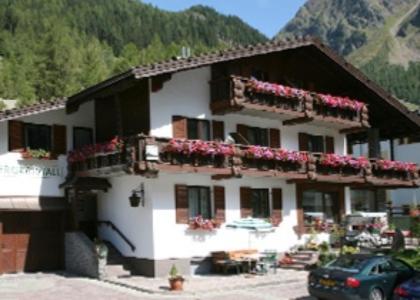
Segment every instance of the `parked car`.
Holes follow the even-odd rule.
[[[420,273],[417,273],[414,277],[403,283],[395,288],[394,293],[394,299],[397,300],[420,300]]]
[[[394,288],[401,283],[413,277],[416,271],[413,268],[401,260],[387,256],[368,254],[355,254],[351,255],[344,255],[329,263],[325,266],[311,271],[308,277],[308,290],[310,295],[320,299],[364,299],[375,300],[392,299]]]

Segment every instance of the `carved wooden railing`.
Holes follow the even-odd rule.
[[[151,137],[140,135],[124,139],[124,146],[121,152],[98,156],[94,159],[101,161],[92,162],[90,158],[83,161],[69,164],[69,168],[80,175],[89,174],[89,170],[97,172],[102,169],[109,173],[115,171],[142,175],[148,177],[157,177],[160,171],[180,173],[200,173],[209,174],[218,179],[246,176],[263,177],[279,177],[294,181],[313,181],[339,183],[350,185],[377,185],[394,187],[405,186],[409,187],[420,185],[419,178],[419,170],[416,166],[414,170],[382,170],[379,164],[380,160],[359,158],[360,162],[353,158],[349,164],[331,164],[331,161],[326,160],[327,154],[292,151],[264,147],[241,145],[230,145],[213,142],[193,141]],[[337,159],[351,159],[348,157],[336,156]],[[190,150],[194,147],[200,151]]]
[[[360,109],[355,110],[351,109],[344,109],[327,105],[322,100],[322,95],[301,90],[303,92],[297,96],[280,96],[273,93],[268,93],[259,91],[252,88],[253,84],[253,80],[237,76],[230,76],[230,77],[218,79],[211,81],[211,97],[210,108],[214,114],[223,114],[244,109],[264,111],[268,112],[288,115],[292,118],[284,121],[284,125],[289,125],[317,120],[320,121],[338,123],[344,128],[366,128],[370,127],[369,123],[368,110],[366,105],[360,106]]]

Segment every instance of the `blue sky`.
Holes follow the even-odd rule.
[[[301,5],[305,4],[305,0],[143,0],[144,3],[149,3],[166,10],[173,11],[178,11],[191,7],[189,6],[200,4],[209,6],[224,14],[236,15],[252,26],[256,28],[270,38],[274,36],[295,14]]]

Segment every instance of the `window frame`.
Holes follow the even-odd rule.
[[[268,129],[266,128],[257,127],[253,126],[247,126],[246,128],[247,132],[245,139],[246,138],[250,145],[256,145],[265,147],[269,147],[269,142],[270,144]],[[249,140],[251,135],[253,135],[253,141]]]
[[[192,185],[187,185],[187,190],[188,212],[188,218],[191,219],[196,217],[199,215],[203,216],[204,219],[211,219],[214,217],[214,213],[212,197],[211,190],[210,186]],[[190,204],[190,190],[194,190],[192,189],[198,189],[199,191],[199,198],[195,201],[198,201],[198,213],[194,217],[191,212],[192,207]],[[208,199],[208,201],[207,205],[209,210],[208,213],[208,217],[204,215],[202,209],[203,209],[201,195],[202,191],[206,191]]]
[[[91,144],[95,143],[94,142],[93,129],[88,127],[86,127],[74,126],[73,129],[72,134],[73,132],[73,148],[74,150],[82,148],[84,146],[78,147],[76,147],[76,132],[80,130],[81,131],[85,131],[89,132],[90,136]]]
[[[31,123],[25,123],[27,122],[23,123],[23,135],[24,147],[25,149],[38,150],[53,151],[53,146],[54,148],[53,141],[53,132],[52,125],[41,124]],[[43,128],[48,130],[48,145],[45,147],[30,147],[29,142],[29,133],[28,128]]]
[[[270,217],[271,215],[272,210],[272,206],[270,202],[270,189],[268,188],[251,188],[251,202],[252,218],[262,219],[266,219]],[[262,202],[261,198],[257,199],[254,198],[255,195],[254,192],[262,192],[262,191],[266,192],[266,203],[266,212],[263,212],[264,207],[262,206],[263,200]],[[255,206],[255,204],[260,205],[259,210],[259,215],[256,215]]]
[[[211,136],[210,121],[206,119],[190,118],[185,118],[187,119],[187,123],[186,125],[187,129],[186,131],[187,139],[194,140],[200,140],[209,141],[211,140]],[[197,130],[196,134],[197,138],[191,137],[190,124],[193,124],[191,123],[195,123],[196,129]],[[205,130],[203,125],[204,123],[207,128],[207,130]],[[203,136],[207,134],[207,137]]]
[[[308,134],[308,150],[309,152],[318,153],[325,153],[326,151],[326,140],[325,136],[321,135],[314,135]],[[322,149],[316,149],[316,150],[313,148],[318,148],[318,146],[321,146]],[[321,143],[318,142],[322,141],[321,142]],[[316,147],[313,146],[316,145]]]

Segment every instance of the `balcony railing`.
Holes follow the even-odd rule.
[[[262,111],[277,114],[282,114],[284,119],[283,124],[288,125],[309,122],[327,122],[331,126],[335,126],[344,130],[366,128],[370,127],[368,117],[368,108],[364,103],[346,98],[320,94],[303,90],[266,82],[257,81],[252,79],[235,76],[211,81],[211,109],[214,114],[224,114],[230,112],[246,110],[249,111]]]
[[[124,172],[142,175],[148,177],[157,177],[160,171],[174,173],[200,173],[212,175],[214,179],[224,179],[243,176],[264,177],[278,177],[286,179],[290,182],[324,182],[339,183],[352,186],[416,187],[420,185],[419,176],[419,170],[416,164],[401,162],[369,159],[361,157],[357,158],[332,154],[312,153],[265,147],[226,144],[215,142],[208,142],[197,140],[182,140],[141,136],[127,138],[117,151],[95,155],[91,155],[79,160],[70,159],[69,167],[72,172],[81,175],[89,176],[101,174],[108,175],[113,172]]]

